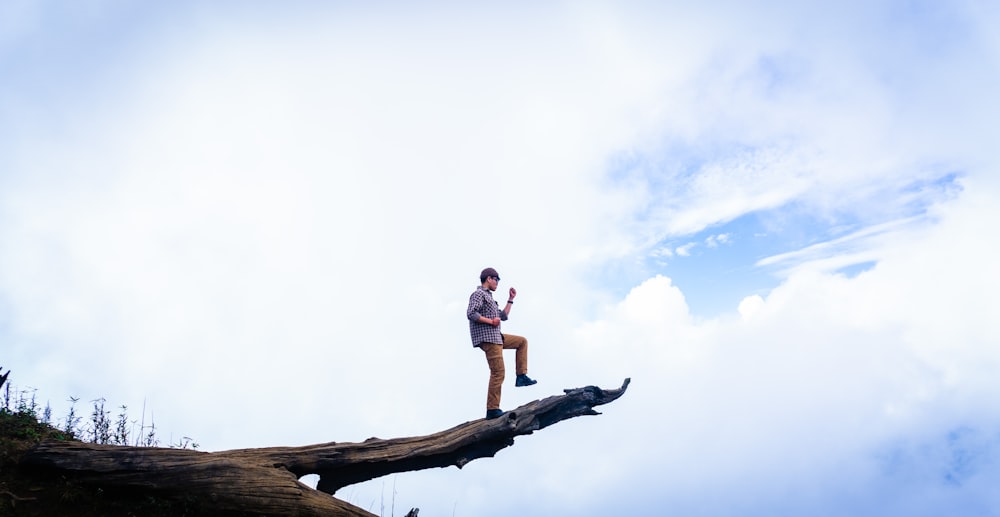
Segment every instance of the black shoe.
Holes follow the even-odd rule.
[[[520,387],[533,385],[537,383],[537,381],[530,378],[525,374],[520,374],[522,375],[517,375],[515,385],[516,387]]]
[[[503,413],[503,411],[499,409],[488,409],[486,413],[486,419],[494,419],[500,417]]]

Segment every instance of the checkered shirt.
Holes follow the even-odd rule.
[[[497,317],[504,321],[508,319],[506,313],[500,310],[497,303],[493,298],[490,290],[480,286],[471,294],[467,311],[472,344],[475,348],[484,342],[502,344],[503,340],[499,326],[495,327],[478,321],[480,317],[492,318]]]

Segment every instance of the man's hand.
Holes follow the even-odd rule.
[[[509,290],[509,300],[513,300],[515,297],[517,293],[516,289],[513,287],[512,286]]]
[[[497,317],[492,318],[492,319],[490,324],[495,327],[499,326],[501,322],[501,318]]]

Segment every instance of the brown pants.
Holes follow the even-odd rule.
[[[503,344],[498,344],[483,342],[479,346],[485,353],[490,372],[487,395],[487,410],[500,408],[500,404],[502,383],[505,377],[505,370],[502,349],[515,349],[515,366],[517,375],[526,374],[528,365],[528,346],[527,339],[521,336],[507,334],[503,334]]]

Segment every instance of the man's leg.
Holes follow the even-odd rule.
[[[502,352],[503,346],[499,344],[487,343],[481,343],[480,347],[485,353],[490,372],[486,402],[487,410],[494,410],[499,409],[500,405],[502,383],[505,376],[505,370]]]
[[[516,375],[526,375],[528,367],[528,343],[526,338],[521,336],[509,334],[503,334],[503,349],[516,349],[515,353]]]
[[[528,362],[528,352],[527,339],[522,336],[503,334],[503,349],[516,349],[516,372],[517,374],[515,384],[516,387],[530,386],[536,384],[536,381],[527,376]]]

